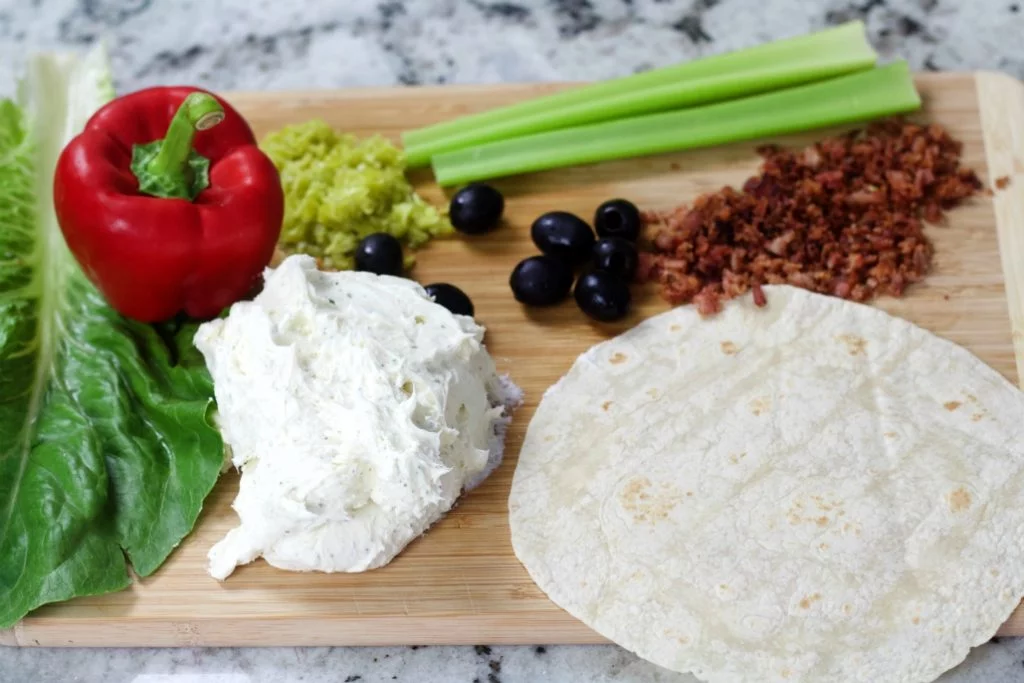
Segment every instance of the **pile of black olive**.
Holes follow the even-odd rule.
[[[510,285],[517,301],[530,306],[550,306],[562,301],[572,292],[578,307],[591,318],[607,323],[621,319],[629,313],[631,302],[630,284],[636,271],[638,260],[636,244],[641,228],[640,212],[635,205],[625,199],[612,199],[601,204],[595,213],[593,230],[586,221],[569,212],[555,211],[541,215],[531,226],[531,238],[542,253],[522,260],[511,273]],[[500,224],[504,208],[504,197],[490,185],[475,183],[460,189],[451,199],[449,217],[454,228],[463,233],[474,235],[488,232]],[[360,241],[355,254],[356,269],[383,275],[401,276],[403,272],[403,256],[401,244],[395,237],[385,233],[374,233]],[[435,283],[424,287],[437,303],[454,313],[473,316],[474,304],[461,289],[449,283]]]
[[[571,288],[578,307],[590,317],[603,322],[619,320],[628,314],[631,302],[630,284],[636,271],[638,259],[636,243],[641,227],[640,213],[635,205],[625,199],[614,199],[605,202],[596,210],[594,221],[597,235],[583,219],[571,213],[560,211],[545,213],[534,221],[531,228],[531,238],[543,254],[523,259],[511,273],[510,285],[516,300],[530,306],[548,306],[558,303],[567,297]],[[582,270],[573,289],[574,272],[577,268]]]
[[[472,184],[457,192],[452,198],[449,211],[449,218],[454,228],[466,234],[479,234],[490,231],[500,223],[504,208],[504,198],[496,189],[484,184]],[[362,239],[357,246],[355,253],[356,270],[370,272],[380,275],[403,276],[404,260],[401,243],[392,235],[385,233],[374,233]],[[434,283],[423,287],[435,302],[456,314],[473,316],[475,311],[472,301],[460,288],[448,283]]]

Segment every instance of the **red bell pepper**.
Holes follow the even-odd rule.
[[[154,87],[123,96],[102,107],[63,151],[56,166],[53,191],[56,214],[66,242],[85,273],[115,309],[127,317],[150,323],[170,318],[181,312],[196,318],[211,318],[250,292],[273,254],[283,220],[284,198],[278,174],[270,159],[259,150],[251,129],[239,113],[217,96],[192,87]]]

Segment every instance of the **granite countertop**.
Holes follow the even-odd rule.
[[[9,0],[0,4],[0,88],[9,93],[25,55],[31,49],[80,48],[101,37],[108,43],[120,91],[156,84],[193,83],[216,89],[321,88],[348,86],[599,79],[767,41],[855,18],[866,21],[872,41],[884,56],[903,56],[920,70],[999,69],[1024,79],[1024,0],[818,0],[305,0]],[[693,683],[696,679],[667,672],[613,646],[557,646],[489,647],[474,647],[125,650],[44,650],[0,648],[0,683],[356,683],[515,683],[568,682]],[[976,649],[965,663],[941,679],[945,683],[1007,683],[1024,681],[1024,639],[997,639]]]

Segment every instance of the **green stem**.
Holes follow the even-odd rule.
[[[147,166],[147,171],[154,176],[178,176],[185,177],[189,170],[188,162],[194,136],[197,130],[206,130],[220,123],[224,118],[223,108],[217,100],[207,93],[193,92],[185,98],[172,120],[158,154]]]
[[[210,161],[196,152],[192,146],[195,132],[209,129],[218,124],[224,119],[224,109],[215,97],[203,92],[193,92],[186,97],[174,115],[164,139],[133,146],[131,168],[137,179],[140,193],[162,198],[175,198],[193,201],[209,184],[209,173]]]

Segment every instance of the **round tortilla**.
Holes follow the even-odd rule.
[[[671,310],[587,351],[544,397],[528,429],[509,498],[513,549],[532,577],[554,602],[604,636],[657,664],[716,683],[755,682],[899,683],[931,681],[963,659],[971,647],[989,640],[1024,595],[1024,399],[1017,389],[968,351],[881,310],[785,286],[765,287],[769,307],[758,310],[748,298],[731,302],[720,315],[703,320],[692,306]]]

